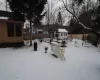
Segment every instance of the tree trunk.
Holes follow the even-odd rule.
[[[32,46],[32,22],[30,17],[30,46]]]
[[[57,43],[58,41],[58,32],[57,34]]]
[[[96,44],[95,45],[97,46],[99,42],[100,35],[98,34],[96,34],[97,38],[96,40]]]

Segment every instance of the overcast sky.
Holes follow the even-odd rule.
[[[6,1],[4,0],[0,0],[2,2]]]
[[[5,0],[0,0],[0,10],[6,10],[5,4]]]

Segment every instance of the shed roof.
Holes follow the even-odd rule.
[[[68,32],[66,29],[62,29],[60,28],[59,27],[58,32]]]

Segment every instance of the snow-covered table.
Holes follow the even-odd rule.
[[[83,45],[82,46],[86,47],[90,47],[90,45],[87,40],[83,43],[82,42]]]

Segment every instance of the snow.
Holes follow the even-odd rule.
[[[52,42],[52,44],[59,45],[57,42]]]
[[[66,29],[62,29],[60,28],[59,27],[58,32],[68,32]]]
[[[8,20],[8,17],[0,17],[0,19]]]
[[[68,47],[65,48],[65,55],[66,61],[62,61],[58,58],[54,58],[50,53],[51,52],[50,48],[50,44],[48,43],[38,43],[38,51],[33,51],[33,47],[29,47],[15,48],[0,48],[0,80],[100,80],[100,52],[98,52],[98,48],[95,47],[91,45],[90,45],[89,49],[88,47],[82,47],[81,43],[83,42],[80,40],[73,40],[73,42],[68,41]],[[44,54],[44,49],[45,45],[43,44],[48,44],[49,46],[49,50],[47,54],[45,52]],[[78,41],[79,47],[75,47],[74,44],[75,41]]]

